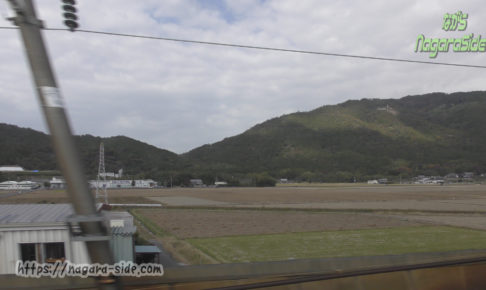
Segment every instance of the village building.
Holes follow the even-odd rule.
[[[16,261],[36,261],[42,263],[52,263],[59,260],[68,260],[73,263],[81,264],[90,262],[85,242],[77,239],[72,233],[73,225],[68,223],[74,212],[70,204],[0,204],[0,258],[0,274],[14,274]],[[134,261],[135,255],[133,240],[136,228],[133,224],[133,217],[128,213],[123,213],[105,211],[101,212],[105,218],[110,237],[110,243],[116,262],[123,261]]]

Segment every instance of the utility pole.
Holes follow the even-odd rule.
[[[41,21],[37,18],[32,0],[7,0],[17,15],[11,19],[15,25],[19,26],[25,49],[32,73],[38,97],[39,97],[45,119],[50,132],[57,160],[67,184],[67,191],[76,215],[72,220],[79,225],[91,259],[91,263],[113,264],[114,260],[109,244],[109,237],[106,229],[103,224],[102,216],[96,211],[94,198],[89,189],[71,131],[64,107],[64,103],[56,82],[40,30],[43,26]],[[98,277],[97,281],[99,289],[121,289],[121,283],[117,277]]]

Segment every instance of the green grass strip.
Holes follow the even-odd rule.
[[[130,215],[131,214],[138,220],[151,232],[156,235],[161,237],[169,235],[154,222],[148,218],[147,218],[138,212],[138,210],[132,209],[129,210]]]
[[[432,226],[430,227],[410,227],[375,229],[295,233],[281,234],[236,236],[209,238],[196,238],[187,240],[202,251],[223,262],[243,262],[272,261],[292,259],[352,256],[363,256],[397,254],[424,252],[435,252],[486,248],[486,231],[440,226]]]

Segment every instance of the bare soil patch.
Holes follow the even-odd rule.
[[[474,229],[481,230],[486,230],[486,214],[428,214],[423,214],[403,215],[397,214],[396,217],[400,217],[407,220],[412,221],[431,224],[436,225],[441,225],[458,227]]]
[[[340,186],[318,187],[283,187],[261,188],[185,188],[163,189],[131,189],[109,190],[108,193],[110,201],[125,198],[132,200],[139,198],[145,203],[149,203],[145,197],[189,197],[233,204],[253,205],[291,204],[302,203],[349,202],[396,201],[411,200],[418,201],[474,199],[486,199],[486,185],[446,185],[442,186],[436,185],[387,185],[363,186]],[[66,197],[65,192],[56,190],[43,190],[2,198],[0,198],[0,202],[19,200],[23,202],[31,202],[30,199],[37,200],[41,198],[46,200]]]
[[[299,203],[277,203],[269,205],[265,205],[262,207],[275,208],[310,209],[352,210],[363,210],[378,211],[382,210],[391,211],[389,210],[397,211],[452,212],[463,213],[461,212],[482,213],[486,213],[486,199],[478,199],[456,200],[446,199],[444,200],[403,200],[381,201],[353,201],[331,202]],[[238,207],[248,208],[254,206],[250,205],[238,205]]]
[[[215,210],[193,209],[169,209],[136,209],[138,213],[153,221],[161,228],[179,238],[212,237],[238,235],[250,235],[316,231],[395,227],[421,225],[416,221],[408,221],[400,217],[358,213],[332,213],[289,211],[238,210]]]

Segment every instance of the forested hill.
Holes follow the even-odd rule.
[[[470,171],[478,173],[486,173],[486,91],[448,94],[437,93],[393,99],[367,99],[348,101],[341,104],[321,107],[309,112],[299,112],[272,119],[257,125],[243,133],[210,145],[205,145],[180,155],[122,136],[103,138],[86,135],[76,137],[86,169],[93,175],[97,170],[99,142],[104,141],[107,171],[115,171],[122,167],[126,173],[161,180],[169,174],[188,178],[242,176],[265,173],[274,177],[302,180],[336,181],[365,180],[372,177],[385,176],[444,175],[448,173]],[[0,165],[19,165],[29,169],[56,169],[55,160],[48,135],[33,130],[0,123]]]
[[[272,119],[256,126],[241,134],[211,145],[207,145],[194,149],[183,156],[191,162],[205,168],[209,167],[215,171],[268,172],[274,176],[320,180],[350,180],[356,177],[362,179],[374,176],[410,176],[418,174],[435,175],[444,175],[451,172],[462,172],[467,171],[486,172],[486,92],[470,92],[449,94],[437,93],[406,97],[399,99],[367,99],[348,101],[338,105],[324,106],[309,112],[295,113]]]
[[[106,171],[110,172],[117,171],[123,167],[125,174],[144,176],[152,176],[163,170],[174,170],[180,163],[178,155],[169,151],[161,149],[145,143],[123,136],[119,136],[106,138],[96,137],[89,135],[75,136],[85,169],[91,175],[96,174],[98,169],[99,151],[100,142],[104,142]],[[18,165],[30,170],[51,170],[57,168],[56,163],[55,156],[53,152],[49,135],[34,130],[6,124],[0,124],[0,163],[2,165]]]

